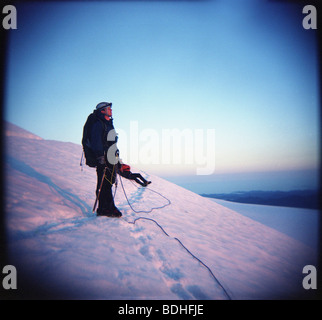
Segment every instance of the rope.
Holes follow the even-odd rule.
[[[162,206],[156,207],[154,207],[147,211],[139,210],[141,211],[136,211],[132,206],[126,194],[122,180],[121,176],[119,175],[123,192],[128,203],[131,209],[136,213],[150,213],[154,210],[157,209],[161,209],[171,204],[171,201],[160,193],[149,188],[144,188],[159,195],[168,201],[168,203]]]
[[[195,259],[208,270],[211,275],[215,281],[222,289],[225,294],[229,300],[232,300],[231,296],[228,293],[224,287],[214,274],[210,268],[190,251],[187,247],[183,245],[183,243],[176,237],[172,239],[174,239]],[[123,191],[123,192],[129,205],[134,212],[139,213],[149,213],[154,209],[159,209],[163,208],[168,205],[172,202],[160,193],[150,189],[149,190],[154,192],[158,194],[164,198],[168,200],[168,204],[165,205],[160,207],[155,207],[153,208],[149,211],[135,211],[129,201],[127,196],[123,185],[121,175],[120,178],[121,184]],[[146,220],[154,222],[162,231],[166,236],[170,238],[169,234],[165,231],[163,227],[155,220],[151,218],[143,217],[139,217],[135,219],[133,220],[135,221],[129,221],[123,218],[123,220],[130,224],[131,224],[135,225],[136,221],[141,220]]]
[[[229,300],[233,300],[232,299],[225,289],[224,287],[221,283],[213,273],[211,269],[203,262],[197,257],[188,250],[179,239],[175,237],[174,239],[178,241],[181,246],[195,259],[200,263],[209,271],[211,275],[218,284],[222,289]]]
[[[141,217],[136,218],[133,222],[129,221],[128,221],[125,219],[124,219],[127,223],[135,225],[136,221],[141,220],[146,220],[154,222],[163,232],[166,236],[170,237],[169,235],[159,223],[155,220],[151,218]]]

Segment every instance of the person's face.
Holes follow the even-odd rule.
[[[102,112],[109,117],[112,117],[112,108],[110,107],[106,107]]]
[[[112,117],[112,107],[107,107],[107,115],[110,117]]]

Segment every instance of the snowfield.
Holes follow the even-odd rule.
[[[219,204],[151,174],[140,172],[153,183],[146,189],[126,179],[119,180],[115,195],[115,203],[124,215],[121,219],[98,217],[91,212],[95,200],[96,170],[85,166],[82,172],[79,165],[82,150],[80,145],[42,139],[11,124],[6,123],[6,222],[9,256],[12,265],[41,290],[37,298],[48,296],[65,299],[128,299],[169,300],[188,299],[209,300],[222,299],[288,299],[305,297],[307,293],[302,286],[303,266],[317,263],[317,252],[311,247],[296,239]],[[136,212],[131,209],[123,192],[122,183],[129,201]]]

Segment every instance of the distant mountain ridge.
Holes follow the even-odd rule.
[[[303,208],[312,209],[319,209],[319,194],[317,190],[293,190],[291,191],[252,191],[238,192],[226,194],[201,194],[201,196],[242,203],[255,204],[278,206],[287,207]]]

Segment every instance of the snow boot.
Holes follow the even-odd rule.
[[[111,210],[107,209],[98,209],[97,212],[97,216],[101,216],[112,217],[118,218],[122,216],[122,214],[116,207]]]
[[[122,217],[122,213],[120,212],[118,208],[115,207],[112,211],[112,216],[115,217],[119,218]]]

